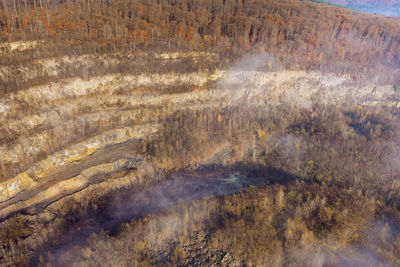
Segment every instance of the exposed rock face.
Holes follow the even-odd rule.
[[[133,178],[132,170],[141,170],[147,156],[146,151],[139,148],[141,143],[148,141],[158,133],[160,120],[180,110],[236,105],[242,101],[270,107],[274,105],[285,104],[299,108],[310,109],[315,101],[327,104],[353,104],[367,106],[398,105],[398,96],[392,85],[383,86],[367,85],[354,81],[348,76],[329,73],[281,70],[277,71],[252,71],[240,69],[178,73],[146,73],[138,75],[128,74],[110,74],[87,78],[69,78],[56,82],[27,88],[4,96],[0,102],[0,219],[3,220],[15,212],[24,211],[32,214],[36,214],[52,204],[96,186],[102,186],[106,190],[139,178]],[[216,56],[203,53],[181,54],[180,53],[154,55],[158,61],[177,61],[190,57],[217,60]],[[56,58],[39,63],[46,67],[49,75],[57,76],[60,67]],[[62,59],[62,61],[78,62],[92,66],[94,62],[92,56],[84,56],[77,59]],[[4,78],[12,74],[4,66],[1,72]],[[168,89],[182,86],[186,89],[181,92],[175,92]],[[109,64],[116,64],[112,60],[104,59]],[[27,76],[32,75],[28,70],[24,70]],[[210,158],[219,156],[215,153]]]

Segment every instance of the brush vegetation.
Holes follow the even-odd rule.
[[[400,256],[398,231],[400,202],[398,174],[393,158],[398,149],[397,138],[396,125],[399,119],[398,115],[381,111],[327,107],[319,107],[314,110],[295,110],[283,105],[270,110],[243,106],[223,109],[179,112],[165,119],[160,134],[147,144],[146,149],[156,165],[162,168],[150,174],[145,183],[110,194],[94,192],[87,202],[66,202],[54,221],[41,226],[40,221],[34,222],[17,217],[2,225],[3,258],[10,264],[44,264],[60,266],[67,263],[76,266],[119,265],[160,265],[175,266],[221,264],[228,266],[270,266],[291,264],[297,266],[310,264],[340,266],[345,262],[362,262],[369,259],[379,263],[398,265]],[[128,215],[111,228],[106,227],[108,221],[113,221],[114,200],[116,196],[124,196],[122,203],[134,202],[133,196],[144,190],[157,191],[158,178],[179,169],[198,177],[199,181],[210,172],[217,176],[225,176],[236,184],[236,178],[230,178],[234,173],[263,180],[264,185],[259,188],[251,186],[240,193],[221,197],[210,196],[187,202],[183,200],[168,204],[165,208],[149,210],[130,221],[128,205],[120,203],[119,208]],[[36,246],[29,246],[28,234],[44,227],[53,229],[45,236],[35,239]],[[75,240],[85,226],[94,235],[82,244]],[[173,188],[155,202],[176,197]],[[216,155],[204,162],[200,160],[211,154]],[[12,254],[11,251],[25,251],[26,254]],[[153,198],[150,192],[143,205]]]
[[[283,0],[157,0],[86,0],[54,1],[2,0],[0,4],[0,65],[0,146],[9,156],[0,155],[0,181],[4,181],[31,170],[32,178],[38,187],[27,189],[0,203],[0,266],[356,266],[400,266],[400,145],[399,130],[400,112],[395,94],[386,100],[394,105],[323,104],[312,98],[308,107],[299,107],[289,101],[273,105],[245,97],[233,102],[229,97],[211,98],[226,89],[232,90],[232,97],[243,88],[220,88],[208,80],[198,85],[182,78],[206,76],[228,68],[236,58],[254,50],[274,55],[256,71],[306,70],[324,83],[324,75],[346,74],[346,81],[329,87],[343,89],[347,82],[363,88],[373,83],[371,96],[384,85],[396,94],[400,86],[400,20],[358,13],[352,10],[305,1]],[[25,207],[21,204],[63,182],[75,178],[88,169],[87,187],[65,193],[58,186],[45,202]],[[60,167],[54,155],[60,151],[68,156],[73,145],[81,144],[106,132],[116,139],[93,146]],[[152,122],[158,127],[154,133],[127,140],[117,134],[138,130]],[[136,87],[125,80],[143,74],[143,84]],[[113,170],[108,164],[126,159],[125,164]],[[18,211],[6,213],[8,203]],[[292,87],[301,86],[304,77],[297,80]],[[118,185],[127,176],[128,182]]]

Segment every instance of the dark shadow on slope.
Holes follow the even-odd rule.
[[[291,175],[277,169],[263,167],[259,165],[252,165],[238,164],[228,168],[215,165],[201,167],[194,171],[186,171],[182,170],[169,174],[165,180],[159,183],[134,194],[129,190],[113,193],[110,198],[109,205],[106,210],[106,215],[113,219],[105,224],[107,230],[111,230],[118,223],[135,218],[139,218],[162,209],[173,205],[182,200],[186,202],[207,197],[214,197],[234,194],[252,186],[255,187],[270,183],[277,183],[284,184],[296,180],[302,180],[302,178]]]
[[[82,212],[75,214],[73,211],[67,215],[66,221],[71,224],[66,232],[60,236],[55,237],[36,251],[31,261],[31,266],[36,266],[43,250],[50,249],[50,244],[56,240],[58,245],[51,249],[55,258],[62,255],[67,249],[73,246],[82,246],[86,244],[88,239],[92,234],[104,231],[112,235],[116,233],[122,223],[144,217],[149,214],[154,213],[175,205],[180,201],[188,202],[208,197],[215,197],[234,194],[251,187],[255,187],[272,183],[284,184],[296,180],[303,180],[302,178],[288,174],[280,170],[256,165],[238,164],[228,168],[215,165],[209,166],[203,166],[195,170],[188,171],[182,170],[171,173],[164,180],[143,186],[136,186],[128,189],[120,190],[110,193],[101,201],[102,207],[98,208],[95,213],[88,212],[86,217],[82,216]]]

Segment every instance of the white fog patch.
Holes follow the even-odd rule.
[[[281,68],[273,56],[265,53],[255,53],[253,54],[249,54],[236,61],[222,76],[216,83],[216,87],[220,89],[230,89],[232,101],[244,100],[266,89],[265,86],[270,78],[264,74]]]
[[[260,53],[246,55],[232,64],[232,67],[228,69],[216,83],[217,89],[230,89],[231,101],[235,104],[245,101],[249,101],[252,103],[258,103],[283,104],[308,109],[312,107],[311,95],[317,90],[317,87],[310,89],[311,82],[315,80],[315,73],[311,73],[310,78],[302,72],[284,71],[281,66],[273,56],[262,52]],[[345,80],[340,80],[340,83]]]
[[[240,105],[244,103],[248,103],[254,105],[284,105],[309,110],[317,103],[327,105],[348,105],[377,106],[381,105],[388,106],[399,106],[399,96],[390,84],[383,85],[375,83],[367,83],[354,80],[349,74],[325,73],[315,70],[306,71],[298,70],[283,70],[272,55],[260,52],[243,56],[235,62],[225,71],[219,71],[216,77],[215,90],[214,94],[221,94],[226,91],[228,98],[233,105]]]

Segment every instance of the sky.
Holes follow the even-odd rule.
[[[361,11],[374,14],[378,14],[388,16],[400,16],[400,0],[328,0],[326,1],[335,4],[337,4],[355,9]]]

